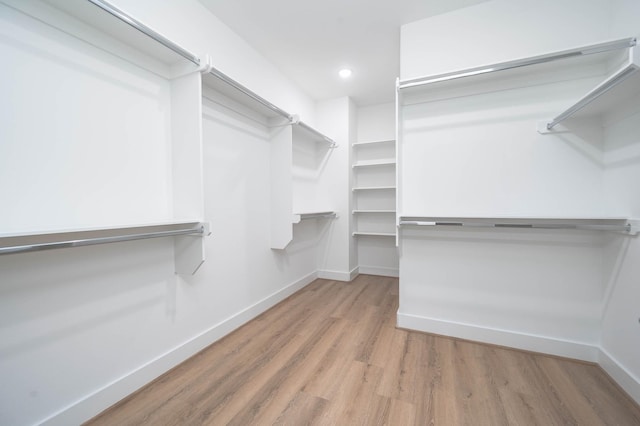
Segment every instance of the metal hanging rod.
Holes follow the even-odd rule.
[[[112,15],[118,19],[151,38],[191,62],[197,66],[201,66],[201,61],[197,56],[171,41],[131,16],[104,0],[87,0],[91,3]]]
[[[436,83],[454,80],[477,75],[502,71],[559,60],[632,47],[636,45],[636,38],[627,38],[580,48],[571,49],[563,51],[516,60],[504,62],[486,66],[476,67],[454,72],[442,74],[430,77],[423,77],[401,81],[398,83],[398,90]]]
[[[127,241],[184,235],[198,235],[203,236],[208,234],[207,225],[203,223],[194,222],[196,223],[176,224],[179,225],[176,229],[149,232],[92,237],[43,242],[37,243],[16,245],[0,247],[0,255],[12,254],[63,248],[78,247]],[[118,228],[120,229],[98,230],[67,232],[59,234],[62,236],[73,234],[80,236],[93,233],[108,232],[114,232],[129,228]],[[6,237],[7,239],[30,238],[34,238],[37,236],[29,236],[19,237]],[[160,228],[172,225],[151,225],[147,228]],[[42,237],[54,238],[56,234],[43,234]],[[0,238],[0,243],[2,242],[2,238]]]
[[[576,222],[555,223],[551,222],[542,222],[538,223],[522,221],[514,222],[489,222],[491,221],[455,220],[429,220],[429,218],[419,219],[418,218],[406,219],[400,218],[399,226],[429,226],[434,227],[438,226],[449,227],[466,227],[489,228],[506,228],[529,229],[545,229],[568,230],[591,230],[602,231],[623,232],[635,235],[638,231],[628,221],[624,224],[592,224]]]

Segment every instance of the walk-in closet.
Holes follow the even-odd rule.
[[[467,0],[314,2],[239,0],[0,0],[0,425],[159,424],[398,424],[640,424],[640,15],[637,0]]]

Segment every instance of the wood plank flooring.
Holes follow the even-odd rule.
[[[353,283],[318,280],[249,323],[217,342],[88,422],[95,425],[461,425],[640,425],[640,408],[623,393],[598,366],[589,364],[394,328],[398,302],[398,279],[360,275]]]

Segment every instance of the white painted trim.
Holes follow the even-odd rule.
[[[86,421],[200,351],[283,300],[312,282],[318,277],[318,272],[312,272],[230,317],[211,327],[207,330],[141,366],[137,369],[116,380],[78,401],[66,407],[40,422],[49,426],[80,424]]]
[[[397,312],[397,327],[460,338],[467,340],[475,341],[559,356],[592,362],[598,362],[599,347],[594,344],[564,340],[556,338],[485,327],[474,325],[412,315]]]
[[[330,280],[333,280],[349,282],[353,280],[359,273],[359,268],[357,267],[348,272],[341,271],[323,270],[318,270],[318,278]]]
[[[399,269],[397,268],[382,267],[372,266],[359,266],[359,273],[364,274],[381,276],[392,277],[399,277]]]
[[[609,376],[633,399],[640,405],[640,378],[636,377],[633,373],[628,370],[616,359],[608,352],[600,346],[599,351],[598,363]]]

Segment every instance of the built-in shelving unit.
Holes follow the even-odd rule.
[[[395,236],[395,140],[375,140],[353,143],[355,161],[352,166],[355,174],[355,185],[352,189],[355,208],[351,211],[354,218],[356,231],[352,235],[358,237],[382,237]]]

